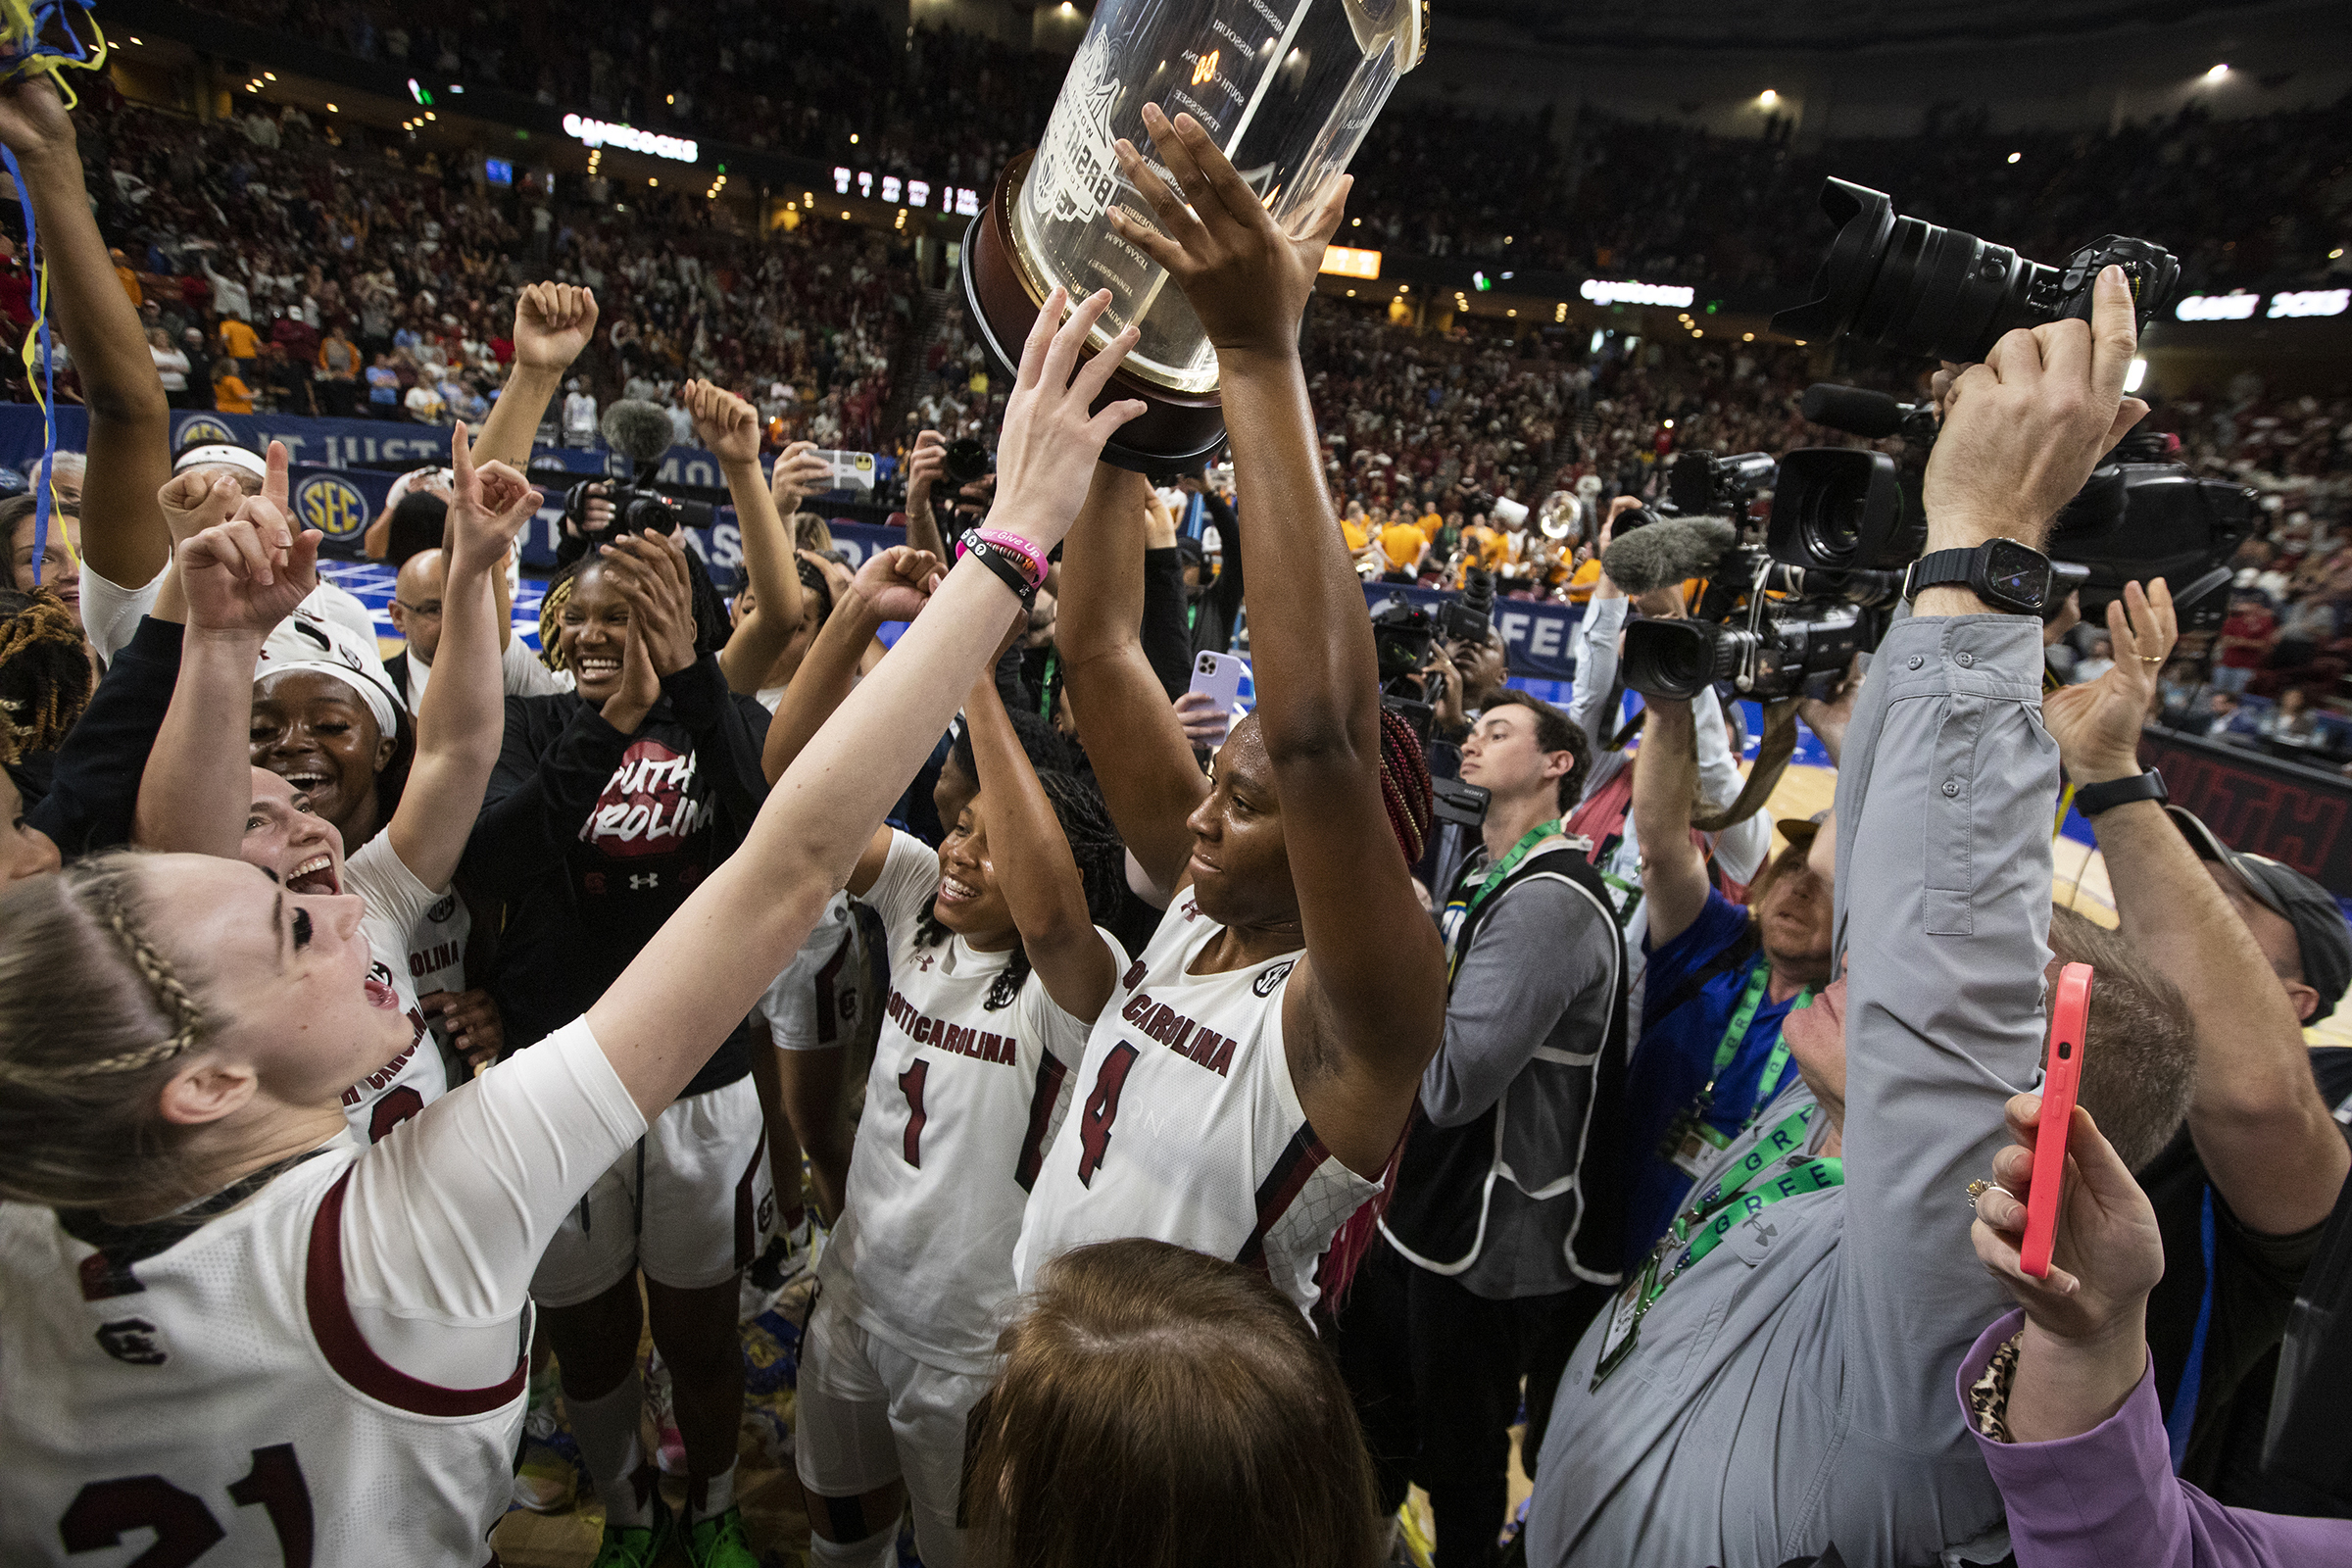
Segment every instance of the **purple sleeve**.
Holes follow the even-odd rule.
[[[2098,1427],[2071,1439],[2037,1444],[2002,1444],[1986,1438],[1968,1423],[2006,1505],[2013,1547],[2020,1568],[2088,1568],[2126,1562],[2137,1568],[2252,1568],[2352,1561],[2352,1521],[2300,1518],[2227,1507],[2174,1475],[2151,1373],[2144,1373],[2119,1412]],[[1956,1387],[1966,1420],[1967,1391],[1999,1347],[2016,1333],[2024,1315],[2014,1310],[1981,1336],[1961,1366]]]

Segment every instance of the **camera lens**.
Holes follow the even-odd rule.
[[[1651,697],[1688,699],[1734,672],[1741,647],[1754,640],[1751,634],[1698,620],[1679,619],[1642,619],[1627,629],[1621,669],[1626,686]]]
[[[1820,206],[1839,227],[1805,304],[1775,316],[1773,329],[1811,341],[1850,333],[1886,347],[1959,363],[1981,362],[2005,331],[2056,318],[2065,302],[2060,270],[1970,234],[1895,214],[1886,194],[1833,177],[1826,180]]]
[[[1893,459],[1878,452],[1851,448],[1808,448],[1789,452],[1779,466],[1767,545],[1775,559],[1788,564],[1834,571],[1887,567],[1905,564],[1925,543],[1921,520],[1907,503]]]

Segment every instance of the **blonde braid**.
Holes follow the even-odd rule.
[[[573,595],[577,570],[559,575],[546,589],[541,603],[539,624],[541,662],[551,670],[562,672],[568,666],[561,645],[561,631],[564,610]]]
[[[78,1079],[143,1070],[171,1059],[191,1049],[206,1023],[192,997],[169,961],[140,934],[113,886],[100,881],[89,888],[99,915],[140,976],[156,1005],[173,1024],[172,1036],[157,1044],[94,1060],[28,1074],[21,1068],[0,1072],[36,1081],[43,1079]]]

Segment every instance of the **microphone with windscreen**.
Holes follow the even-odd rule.
[[[673,429],[668,410],[647,400],[624,399],[613,402],[605,412],[599,428],[612,449],[631,459],[637,477],[650,477],[646,470],[657,466],[673,443]]]
[[[1800,412],[1804,419],[1875,440],[1904,434],[1907,421],[1928,410],[1926,405],[1904,405],[1886,394],[1863,388],[1832,383],[1817,383],[1808,387],[1800,400]]]

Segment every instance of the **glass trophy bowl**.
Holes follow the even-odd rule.
[[[1046,296],[1057,285],[1079,298],[1107,286],[1113,299],[1090,337],[1096,350],[1132,321],[1142,333],[1103,399],[1142,398],[1149,410],[1114,435],[1104,457],[1122,466],[1155,473],[1205,460],[1224,440],[1215,353],[1195,314],[1163,269],[1110,227],[1105,213],[1115,204],[1150,221],[1151,203],[1124,178],[1112,147],[1122,136],[1152,158],[1141,109],[1154,102],[1170,117],[1192,113],[1288,231],[1298,232],[1311,218],[1328,183],[1343,172],[1400,75],[1420,63],[1426,43],[1426,0],[1100,0],[1038,147],[1005,169],[962,247],[962,281],[975,322],[1000,364],[1012,368]]]

